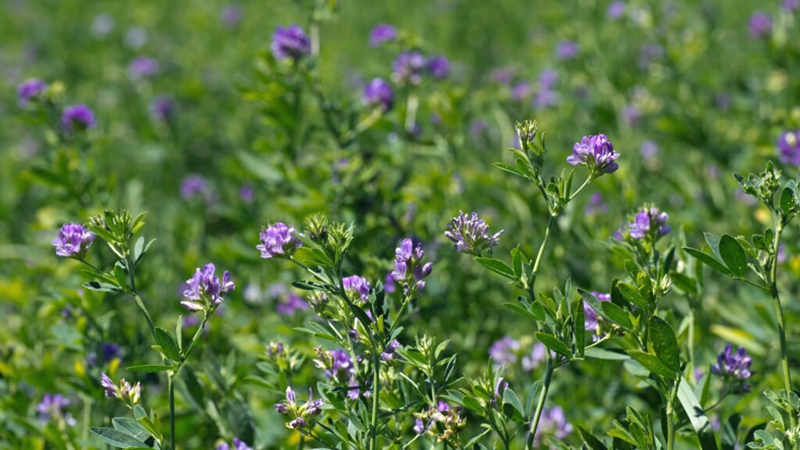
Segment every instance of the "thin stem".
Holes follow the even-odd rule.
[[[671,397],[667,404],[666,412],[667,430],[667,450],[674,450],[675,430],[674,422],[673,405],[673,400]]]
[[[354,127],[343,136],[340,143],[342,147],[347,147],[361,134],[367,130],[379,120],[383,115],[383,111],[379,108],[375,108],[372,113]]]
[[[174,374],[170,373],[168,376],[169,405],[170,411],[170,440],[171,444],[170,449],[172,450],[176,450],[175,437],[175,418],[174,395],[174,385],[173,380]]]
[[[82,436],[84,441],[88,441],[88,434],[90,426],[91,419],[92,401],[91,397],[87,396],[83,396],[83,422],[84,420],[83,434]]]
[[[545,376],[541,393],[539,398],[528,438],[526,449],[528,450],[532,450],[535,436],[538,428],[543,408],[549,389],[554,368],[551,358],[548,356]]]
[[[593,181],[594,177],[590,175],[584,182],[575,192],[570,195],[569,200],[570,201],[574,199],[585,187]]]
[[[209,318],[209,312],[205,310],[203,319],[200,325],[192,339],[189,345],[183,354],[179,363],[175,371],[176,373],[187,359],[193,348],[204,330],[206,324]]]
[[[409,94],[407,105],[406,115],[405,120],[405,129],[407,133],[412,134],[415,127],[417,111],[419,103],[418,97],[414,94]]]
[[[551,230],[555,222],[556,216],[550,215],[545,231],[545,235],[540,247],[535,261],[527,282],[528,286],[528,292],[531,302],[535,302],[534,288],[536,279],[543,256],[551,234]]]
[[[145,317],[152,334],[155,343],[156,338],[155,331],[155,327],[151,317],[143,301],[137,292],[133,291],[132,290],[131,294],[134,298],[138,308],[140,309]]]
[[[380,383],[380,357],[377,345],[373,344],[373,390],[372,407],[370,431],[371,431],[371,450],[377,450],[377,436],[378,438],[377,430]]]

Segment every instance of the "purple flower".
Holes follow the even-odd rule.
[[[770,15],[766,13],[758,11],[758,12],[753,13],[749,20],[749,31],[752,38],[764,38],[770,34],[772,27],[772,19]]]
[[[654,240],[664,236],[670,232],[671,228],[667,223],[668,217],[667,213],[660,211],[656,206],[644,206],[641,210],[634,215],[633,221],[627,225],[627,232],[631,238],[637,240],[642,239],[648,236],[653,236]]]
[[[215,308],[224,302],[224,294],[235,289],[235,285],[232,280],[228,271],[224,271],[222,279],[215,275],[215,266],[211,263],[207,263],[202,269],[198,268],[192,278],[186,281],[187,287],[183,294],[186,299],[180,303],[191,311],[204,310],[208,308]]]
[[[624,107],[622,113],[623,118],[626,123],[630,126],[636,125],[641,117],[641,112],[637,106],[633,104],[629,104]]]
[[[392,272],[388,272],[384,280],[384,292],[391,294],[395,292],[396,290],[396,285],[393,277]]]
[[[408,84],[415,85],[420,83],[423,72],[426,68],[427,64],[426,58],[420,53],[415,51],[401,53],[396,59],[393,64],[393,68],[392,79],[397,83],[403,85]]]
[[[184,178],[181,184],[180,191],[181,197],[185,200],[189,200],[195,197],[203,197],[206,201],[210,201],[212,198],[212,194],[210,186],[207,180],[202,175],[192,174]]]
[[[342,286],[344,290],[350,298],[365,303],[368,301],[370,289],[370,283],[365,278],[355,275],[342,279]]]
[[[625,2],[620,0],[612,2],[609,6],[607,10],[607,17],[613,20],[618,19],[625,14],[626,6]]]
[[[532,91],[532,86],[530,82],[526,81],[521,81],[513,86],[511,90],[511,96],[513,100],[517,101],[521,101],[529,97]]]
[[[99,345],[100,364],[104,364],[118,358],[121,359],[122,351],[120,346],[112,343],[104,342]],[[90,352],[87,356],[87,363],[91,366],[97,365],[98,361],[98,354],[94,352]]]
[[[783,163],[798,166],[800,165],[800,130],[790,130],[782,133],[779,138],[777,144],[780,159]]]
[[[659,149],[658,145],[652,141],[648,140],[643,142],[640,148],[640,152],[642,156],[646,159],[651,159],[657,156]]]
[[[782,9],[789,12],[794,11],[798,9],[800,9],[800,0],[785,0],[782,4]]]
[[[506,68],[501,68],[495,69],[490,73],[490,77],[493,81],[497,83],[504,84],[510,83],[516,71],[513,67],[508,67]]]
[[[585,321],[584,325],[585,330],[590,331],[596,331],[598,327],[598,316],[596,312],[587,302],[583,302]],[[590,293],[601,302],[611,301],[610,294],[600,293],[594,291]]]
[[[565,60],[569,60],[574,59],[578,55],[579,49],[578,45],[575,41],[569,40],[563,40],[557,44],[556,49],[556,54],[559,59]]]
[[[31,102],[40,100],[42,96],[48,87],[47,83],[38,79],[31,79],[25,81],[18,85],[17,90],[20,106],[25,107]]]
[[[595,193],[591,196],[589,204],[584,210],[587,215],[592,215],[605,212],[608,210],[608,205],[604,201],[602,195],[599,193]]]
[[[517,353],[520,348],[520,342],[508,336],[506,336],[492,344],[489,350],[489,356],[496,364],[504,366],[514,364],[517,360]]]
[[[80,259],[84,257],[88,249],[91,245],[96,235],[88,230],[83,225],[72,223],[67,223],[62,226],[58,234],[58,237],[53,240],[52,244],[56,249],[57,256],[68,258],[76,258]]]
[[[310,419],[318,415],[322,412],[322,407],[324,403],[322,399],[314,400],[311,388],[309,388],[309,399],[302,405],[298,405],[295,393],[290,386],[286,388],[286,401],[274,405],[277,412],[288,415],[292,420],[285,425],[291,429],[299,429],[304,428]]]
[[[276,306],[276,312],[281,315],[290,316],[295,314],[299,311],[304,311],[309,309],[309,304],[302,298],[291,291],[286,297],[278,302]]]
[[[222,443],[217,446],[215,450],[253,450],[247,444],[238,438],[235,437],[232,442],[232,446],[227,443]]]
[[[291,257],[296,250],[303,246],[294,227],[288,226],[283,223],[278,222],[262,230],[259,236],[260,245],[255,247],[261,252],[261,257],[265,259],[285,257]]]
[[[149,110],[152,119],[159,122],[166,122],[174,118],[176,107],[174,99],[170,96],[166,95],[162,95],[157,97],[151,102]]]
[[[642,68],[647,68],[653,61],[661,58],[664,54],[664,50],[662,46],[655,44],[647,44],[642,47],[640,51],[639,60],[639,66]]]
[[[37,406],[37,411],[42,422],[48,422],[52,420],[64,420],[65,423],[70,426],[74,426],[76,422],[69,412],[66,412],[66,407],[71,403],[69,399],[60,394],[45,394],[42,400]]]
[[[83,104],[78,104],[65,107],[62,114],[62,124],[66,130],[74,130],[72,129],[83,130],[89,128],[94,128],[96,124],[96,120],[93,111],[87,106]]]
[[[389,361],[393,360],[396,350],[402,346],[398,340],[394,339],[395,340],[391,341],[380,355],[381,358],[385,361]]]
[[[138,382],[133,386],[124,379],[121,379],[118,387],[105,373],[101,373],[101,386],[105,388],[105,393],[106,397],[114,397],[119,399],[126,403],[131,408],[139,402],[141,395],[141,386]]]
[[[370,46],[375,47],[379,46],[384,43],[393,41],[397,39],[397,31],[395,27],[388,24],[379,24],[372,29],[370,33],[370,38],[369,40]]]
[[[289,59],[298,60],[309,55],[311,51],[311,42],[301,27],[296,24],[293,24],[288,27],[278,27],[273,35],[272,48],[273,53],[276,59],[282,60]]]
[[[224,6],[220,14],[220,18],[223,24],[230,28],[234,28],[238,26],[242,19],[243,15],[241,6],[237,4],[229,4]]]
[[[558,72],[552,69],[543,69],[539,75],[538,80],[538,84],[541,89],[549,89],[553,88],[558,80]]]
[[[604,173],[614,173],[619,167],[616,161],[620,154],[614,151],[613,145],[603,133],[598,135],[584,136],[580,142],[574,144],[573,150],[573,154],[567,158],[567,162],[573,165],[586,165],[590,170],[593,175],[601,175]]]
[[[331,354],[332,365],[330,370],[326,370],[325,373],[328,378],[338,377],[339,373],[347,374],[351,376],[354,375],[354,366],[348,353],[343,350],[333,350],[329,353]]]
[[[563,439],[567,437],[572,430],[572,425],[567,422],[566,417],[562,408],[558,406],[554,406],[551,408],[544,408],[541,414],[539,425],[534,440],[534,446],[538,448],[541,446],[541,442],[542,436],[546,434],[551,435],[558,439]]]
[[[486,132],[487,128],[487,123],[482,120],[478,119],[471,122],[470,127],[470,134],[475,135],[480,135]]]
[[[556,105],[558,102],[558,94],[554,91],[548,88],[541,88],[534,96],[533,102],[535,107],[541,109],[550,107]]]
[[[400,247],[396,248],[395,269],[391,274],[394,280],[403,286],[404,296],[409,297],[421,293],[424,288],[426,283],[423,279],[432,273],[432,263],[430,262],[423,264],[424,252],[420,243],[414,248],[413,243],[411,239],[406,238],[402,242]]]
[[[743,347],[739,347],[735,354],[733,352],[732,347],[729,343],[718,356],[716,365],[712,366],[712,373],[726,377],[741,380],[746,380],[752,376],[750,369],[752,359],[748,356],[746,351]]]
[[[363,91],[362,98],[362,102],[368,106],[379,107],[385,112],[391,109],[394,101],[394,93],[390,84],[385,80],[381,78],[375,78],[366,85]]]
[[[449,60],[445,57],[441,56],[431,57],[428,61],[428,70],[431,76],[436,79],[441,79],[445,78],[449,75],[450,71],[450,64]]]
[[[252,186],[247,184],[241,186],[239,193],[239,195],[242,201],[249,204],[253,202],[254,198],[255,192]]]
[[[469,216],[460,211],[458,216],[453,218],[447,225],[448,231],[445,231],[444,235],[455,244],[455,249],[459,252],[480,256],[485,253],[491,254],[493,250],[499,243],[499,238],[505,230],[500,231],[490,236],[488,230],[488,225],[474,212]]]
[[[536,342],[532,347],[531,352],[527,355],[523,356],[521,360],[523,371],[530,372],[537,368],[540,364],[546,360],[547,356],[547,348],[540,342]]]
[[[157,74],[159,70],[159,64],[155,59],[148,57],[138,57],[129,64],[129,75],[135,82],[147,78],[149,78]]]

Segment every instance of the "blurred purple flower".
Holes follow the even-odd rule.
[[[189,200],[196,197],[202,197],[207,201],[211,199],[212,195],[211,189],[209,183],[202,175],[192,174],[184,178],[181,183],[180,192],[181,197],[185,200]]]
[[[579,46],[575,41],[569,40],[563,40],[557,44],[556,49],[556,54],[559,59],[564,60],[570,60],[575,58],[578,54],[579,50]]]
[[[363,103],[369,106],[378,107],[385,112],[390,110],[394,101],[394,93],[390,84],[385,80],[381,78],[375,78],[366,85],[363,91],[362,98]]]
[[[478,119],[470,122],[470,134],[474,136],[482,134],[486,132],[487,128],[487,123],[482,120]]]
[[[638,107],[633,104],[629,104],[624,107],[622,112],[623,120],[630,126],[635,126],[638,122],[641,117],[641,113]]]
[[[372,47],[377,47],[384,43],[393,41],[397,39],[397,31],[395,27],[388,24],[379,24],[372,29],[370,33],[370,37],[369,42]]]
[[[506,336],[501,339],[494,342],[489,349],[489,356],[496,364],[505,366],[506,365],[511,365],[517,361],[517,353],[520,348],[520,342],[508,336]]]
[[[505,68],[500,68],[492,70],[490,74],[490,78],[496,83],[505,84],[510,83],[513,78],[516,71],[514,67],[507,67]]]
[[[542,445],[542,437],[545,435],[551,435],[558,439],[564,439],[572,432],[573,426],[567,422],[566,417],[562,408],[558,406],[554,406],[550,408],[544,408],[541,414],[539,426],[534,437],[534,446],[538,448]]]
[[[625,13],[626,9],[626,5],[624,1],[618,0],[612,2],[609,6],[607,10],[607,17],[613,20],[621,18]]]
[[[155,121],[160,122],[166,122],[172,120],[175,115],[176,107],[174,99],[170,96],[166,95],[157,96],[151,103],[149,109],[151,118]]]
[[[149,78],[155,75],[159,72],[159,64],[155,59],[148,57],[138,57],[129,64],[129,75],[135,82],[144,79]]]
[[[255,193],[254,188],[249,184],[245,184],[240,187],[239,193],[240,199],[244,202],[249,204],[253,202]]]
[[[233,3],[227,5],[222,8],[220,15],[220,19],[224,25],[230,28],[235,28],[240,24],[243,17],[242,7],[238,4]]]
[[[94,114],[90,108],[84,104],[68,105],[63,110],[61,121],[65,129],[70,130],[84,130],[90,128],[94,128],[96,125],[96,120]]]
[[[302,298],[293,292],[289,292],[287,296],[279,300],[276,306],[276,313],[286,316],[290,316],[295,314],[299,311],[304,311],[309,309],[308,303]]]
[[[784,164],[789,164],[795,166],[800,166],[800,130],[790,130],[782,133],[778,139],[777,146],[780,159]]]
[[[526,81],[520,81],[513,86],[511,90],[511,98],[516,101],[522,101],[530,96],[532,91],[532,86],[530,82]]]
[[[401,85],[411,84],[415,85],[421,82],[423,72],[426,68],[427,64],[427,60],[421,53],[414,51],[401,53],[393,63],[392,79],[397,83]]]
[[[640,153],[644,159],[652,159],[656,157],[659,151],[659,146],[654,142],[649,140],[645,140],[642,144],[640,148]]]
[[[602,195],[599,193],[594,193],[591,197],[589,203],[584,210],[585,214],[592,215],[606,212],[608,209],[608,205],[604,201]]]
[[[351,298],[354,298],[362,303],[365,303],[369,300],[370,284],[365,278],[355,275],[342,279],[342,287]]]
[[[540,72],[538,79],[538,86],[542,89],[549,89],[553,88],[558,80],[558,72],[552,69],[545,69]]]
[[[17,90],[20,107],[26,107],[29,103],[40,100],[45,91],[47,90],[48,86],[44,81],[37,79],[29,79],[18,85]]]
[[[288,27],[278,27],[273,35],[273,39],[271,47],[275,58],[280,60],[291,59],[296,61],[309,55],[311,51],[311,42],[301,27],[295,24],[293,24]]]
[[[537,368],[540,364],[546,360],[547,356],[547,348],[540,342],[536,342],[532,347],[530,354],[523,356],[521,361],[523,370],[526,372],[530,372]]]
[[[584,301],[583,303],[585,318],[584,326],[585,330],[590,331],[596,331],[598,324],[598,316],[595,310],[588,303]],[[605,294],[594,291],[590,294],[595,297],[598,301],[603,302],[611,300],[610,294]],[[595,335],[595,340],[597,337]]]
[[[749,20],[749,32],[752,38],[763,38],[768,36],[772,29],[772,19],[770,15],[763,12],[758,11],[753,13]]]
[[[222,443],[217,446],[215,450],[251,450],[253,449],[244,442],[238,438],[234,437],[232,442],[232,446],[227,443]]]
[[[434,79],[444,79],[449,75],[450,71],[450,62],[446,57],[442,56],[435,56],[428,59],[428,71]]]
[[[729,94],[725,93],[721,93],[715,96],[716,107],[723,111],[728,111],[731,105],[731,98]]]
[[[398,340],[394,339],[388,344],[384,350],[380,355],[381,359],[385,361],[392,361],[394,357],[396,350],[402,346]]]
[[[45,422],[49,422],[52,420],[64,420],[67,425],[71,426],[75,426],[76,422],[69,412],[66,411],[66,407],[72,402],[69,399],[60,394],[44,394],[42,401],[36,406],[40,421]]]
[[[125,41],[126,45],[133,49],[138,49],[142,47],[147,42],[148,38],[147,31],[140,27],[131,27],[126,33],[125,37]]]
[[[664,50],[663,47],[657,44],[647,44],[641,47],[639,58],[639,66],[643,69],[648,67],[654,61],[661,58],[664,54]]]
[[[783,10],[791,12],[792,11],[796,11],[794,10],[800,9],[800,0],[784,0],[781,6]]]

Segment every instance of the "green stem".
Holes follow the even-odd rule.
[[[404,124],[406,132],[410,134],[413,133],[416,121],[417,110],[419,103],[418,97],[414,94],[409,94],[407,105],[406,115]]]
[[[534,415],[533,421],[530,429],[530,433],[528,437],[526,449],[528,450],[532,450],[535,436],[538,428],[543,408],[549,389],[554,368],[551,358],[548,356],[544,380],[542,389]]]
[[[584,182],[575,192],[570,195],[569,200],[570,201],[572,201],[587,185],[593,181],[594,177],[590,175]]]
[[[371,444],[370,448],[373,450],[378,450],[377,443],[377,439],[378,435],[377,430],[380,384],[380,354],[376,344],[373,344],[373,387],[372,406],[370,432],[371,432]]]
[[[671,397],[667,404],[666,412],[667,430],[667,450],[674,450],[675,430],[674,423],[673,404],[673,400],[674,396]]]
[[[196,343],[199,339],[202,333],[209,318],[209,312],[205,310],[203,319],[200,324],[200,325],[192,339],[189,345],[184,352],[178,365],[175,370],[177,376],[177,372],[186,360],[194,347]]]
[[[174,395],[174,385],[173,380],[175,374],[171,373],[168,376],[169,405],[170,413],[170,441],[171,443],[170,450],[176,450],[175,437],[175,418]]]
[[[383,115],[383,111],[379,108],[375,108],[372,113],[344,135],[340,142],[341,147],[347,147],[361,134],[374,125]]]
[[[150,315],[143,301],[137,292],[133,291],[132,290],[131,294],[134,298],[138,308],[140,309],[145,317],[153,337],[154,342],[156,341],[155,328],[154,324]]]
[[[779,222],[777,223],[775,236],[770,281],[771,281],[770,292],[778,326],[781,357],[782,361],[782,368],[784,383],[784,388],[788,396],[792,391],[792,385],[786,345],[785,319],[784,319],[782,306],[777,284],[777,278],[778,266],[777,255],[779,250],[781,237],[783,229],[783,225]],[[794,415],[790,415],[792,429],[797,426],[797,419]],[[798,448],[795,444],[794,448]]]
[[[536,279],[545,250],[550,238],[552,228],[556,220],[556,216],[550,215],[546,228],[544,238],[539,248],[538,253],[527,282],[528,288],[528,294],[531,302],[535,302],[535,297],[534,288]]]

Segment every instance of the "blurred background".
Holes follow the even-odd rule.
[[[479,212],[493,231],[506,230],[496,253],[504,257],[518,242],[528,255],[536,253],[548,212],[531,185],[491,167],[493,161],[511,162],[515,120],[536,119],[548,135],[548,173],[560,174],[575,142],[585,135],[605,133],[621,155],[619,172],[596,181],[560,219],[539,279],[542,291],[571,282],[587,290],[607,291],[611,279],[624,273],[623,260],[611,251],[610,236],[640,204],[653,202],[670,215],[672,243],[702,246],[702,232],[752,234],[769,225],[770,214],[741,193],[731,173],[758,171],[771,159],[793,178],[800,162],[800,146],[784,134],[800,128],[800,51],[796,0],[552,1],[407,0],[402,2],[174,1],[103,2],[2,0],[0,7],[0,317],[0,448],[66,448],[65,439],[36,412],[45,393],[63,393],[78,424],[66,435],[82,436],[86,402],[95,423],[111,416],[116,405],[102,401],[99,372],[120,372],[150,352],[146,331],[129,299],[82,290],[79,264],[55,258],[50,242],[63,222],[83,222],[106,207],[148,212],[145,236],[157,239],[141,272],[141,284],[155,321],[169,328],[180,313],[181,285],[197,267],[210,261],[232,273],[237,289],[211,327],[179,397],[178,433],[194,448],[208,448],[235,435],[266,449],[297,443],[272,408],[280,394],[247,381],[268,342],[282,340],[309,357],[294,384],[313,385],[320,375],[310,362],[316,341],[294,330],[314,315],[289,283],[303,276],[290,266],[261,260],[255,248],[261,227],[276,220],[298,225],[307,214],[319,212],[357,225],[349,272],[385,282],[397,244],[406,236],[422,242],[435,269],[402,337],[408,342],[422,332],[450,340],[462,373],[475,376],[485,370],[493,343],[507,337],[503,357],[512,383],[526,386],[542,369],[529,362],[535,330],[532,323],[500,305],[520,294],[454,251],[443,234],[447,221],[461,210]],[[760,292],[707,272],[701,295],[674,291],[665,304],[683,338],[693,322],[696,365],[706,371],[726,342],[744,346],[755,359],[752,395],[728,399],[715,412],[718,419],[739,411],[749,426],[766,420],[759,391],[779,384],[775,332],[768,301]],[[658,399],[612,361],[572,365],[556,381],[550,401],[564,408],[571,423],[603,430],[630,405],[658,404]],[[370,115],[361,98],[364,85],[376,76],[392,80],[393,61],[408,48],[449,60],[447,73],[407,87],[395,82],[395,106],[346,146],[331,138],[329,118],[355,124]],[[317,32],[319,47],[305,93],[300,97],[271,56],[270,43],[277,27],[294,23]],[[790,336],[799,321],[797,231],[788,229],[782,268]],[[95,112],[96,126],[79,135],[65,133],[59,123],[62,106],[84,103]],[[21,103],[16,86],[32,77],[49,84],[47,108]],[[141,378],[151,406],[163,409],[166,399],[155,375]],[[390,42],[371,42],[371,30],[381,23],[396,27],[399,36]],[[98,246],[91,255],[100,263],[112,261],[109,250]],[[800,342],[789,339],[795,369]]]

